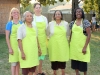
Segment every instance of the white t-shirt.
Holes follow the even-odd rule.
[[[92,17],[92,22],[96,22],[96,17]]]
[[[17,39],[21,39],[22,40],[25,36],[26,38],[26,25],[24,23],[18,28],[17,33]],[[33,28],[36,30],[36,28],[34,26]],[[37,34],[36,35],[37,37]]]
[[[55,25],[59,26],[60,24],[60,26],[63,25],[66,31],[66,36],[68,39],[70,35],[69,26],[68,22],[64,21],[60,21],[62,22],[58,25],[57,25],[55,21],[51,21],[51,23],[50,21],[46,31],[47,32],[47,36],[50,37],[54,34],[54,27]]]
[[[33,20],[32,25],[36,27],[36,22],[43,22],[43,20],[46,24],[46,29],[48,26],[48,21],[46,17],[42,15],[40,16],[33,15]]]

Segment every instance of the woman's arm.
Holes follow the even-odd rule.
[[[21,56],[24,61],[26,58],[25,58],[25,54],[23,48],[22,40],[26,36],[26,31],[25,30],[26,30],[25,28],[24,25],[22,25],[18,28],[18,30],[17,30],[17,41],[18,41],[18,45],[21,53]],[[24,29],[25,29],[25,30]]]
[[[18,45],[21,52],[21,56],[23,60],[27,59],[25,57],[25,55],[22,44],[22,40],[20,39],[18,39]]]
[[[91,34],[91,30],[90,27],[87,27],[86,30],[87,36],[85,44],[83,48],[82,53],[86,54],[86,49],[90,41]]]
[[[9,54],[13,55],[13,50],[10,43],[10,36],[9,38],[10,34],[10,31],[8,30],[5,31],[6,35],[6,41],[8,46],[9,52]]]

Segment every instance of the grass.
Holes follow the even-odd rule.
[[[100,57],[99,59],[100,55],[100,32],[94,32],[93,34],[92,32],[90,44],[91,54],[91,61],[88,65],[88,74],[86,75],[100,75],[100,59],[99,61]],[[5,39],[5,35],[0,35],[0,75],[11,75],[10,68],[10,63],[8,63],[8,50]],[[50,62],[48,59],[48,56],[47,56],[43,63],[43,71],[46,72],[46,75],[53,75],[52,72],[51,68],[49,67],[51,67]],[[74,69],[73,71],[70,67],[70,62],[71,61],[67,62],[66,73],[66,75],[75,75]],[[61,75],[60,71],[58,71],[58,75]],[[81,75],[83,75],[82,72]]]

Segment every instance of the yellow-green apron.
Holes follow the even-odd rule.
[[[68,41],[66,35],[66,31],[63,25],[61,26],[59,26],[55,25],[54,28],[54,33],[50,38],[48,44],[48,49],[49,57],[50,61],[57,61],[64,62],[69,60],[69,48]]]
[[[19,53],[20,57],[19,55],[20,61],[20,67],[23,68],[28,68],[36,66],[39,64],[38,55],[38,50],[37,43],[36,32],[34,28],[30,28],[26,26],[26,38],[25,36],[22,40],[22,44],[23,48],[25,54],[26,60],[24,60],[21,58],[21,54],[20,50]]]
[[[13,23],[11,32],[10,37],[10,43],[14,53],[13,55],[9,54],[9,62],[18,62],[19,60],[19,59],[18,55],[19,57],[18,48],[17,35],[17,30],[20,25],[21,24],[14,24]]]
[[[46,39],[47,41],[46,34],[46,25],[45,21],[41,22],[36,22],[35,16],[34,14],[34,19],[35,21],[38,34],[38,38],[41,50],[42,54],[42,55],[46,55],[47,54],[47,50]],[[44,18],[43,17],[43,19],[44,19]]]
[[[83,33],[83,27],[79,26],[78,26],[74,23],[73,27],[72,28],[72,35],[70,45],[70,59],[77,60],[85,62],[90,62],[90,52],[89,43],[86,49],[86,54],[84,54],[83,55],[82,50],[85,44],[87,36],[86,37]]]

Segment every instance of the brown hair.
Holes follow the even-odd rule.
[[[35,3],[33,6],[34,9],[36,6],[36,5],[40,5],[41,8],[41,4],[39,3]]]
[[[55,17],[56,12],[59,11],[61,15],[61,20],[63,20],[63,15],[61,11],[60,10],[56,10],[54,13],[53,18],[53,20],[56,20]]]

